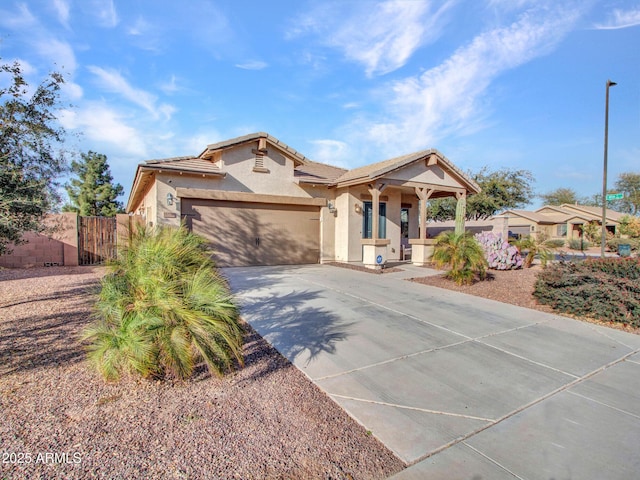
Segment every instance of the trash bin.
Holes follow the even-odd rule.
[[[619,244],[618,247],[618,252],[619,256],[624,257],[629,257],[631,254],[631,248],[630,244]]]

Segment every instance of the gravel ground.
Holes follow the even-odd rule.
[[[245,368],[220,380],[202,373],[193,381],[173,384],[131,379],[108,385],[87,368],[77,333],[89,322],[91,298],[87,289],[96,284],[104,269],[88,267],[53,267],[44,269],[0,270],[0,478],[115,478],[298,478],[384,478],[404,468],[403,463],[367,432],[249,327],[245,345]]]
[[[489,270],[487,281],[479,281],[471,285],[459,286],[442,275],[437,275],[410,279],[415,282],[456,291],[541,311],[566,316],[579,320],[606,326],[636,334],[640,334],[640,328],[634,328],[620,323],[604,322],[593,319],[572,316],[562,313],[555,312],[552,308],[546,305],[539,304],[533,295],[534,285],[538,274],[542,268],[539,264],[535,264],[530,268],[505,271]]]

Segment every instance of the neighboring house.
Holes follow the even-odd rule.
[[[590,222],[596,222],[601,225],[602,221],[602,207],[597,207],[568,204],[564,204],[560,206],[544,206],[535,211],[517,210],[509,210],[493,217],[494,219],[507,218],[509,231],[515,235],[536,235],[542,232],[549,238],[558,239],[571,239],[580,237],[583,225]],[[606,215],[606,229],[616,234],[618,224],[623,214],[607,208]]]
[[[142,214],[148,225],[179,225],[181,218],[193,232],[203,235],[211,242],[216,261],[222,266],[296,264],[336,261],[345,262],[363,262],[372,267],[401,258],[403,251],[413,245],[412,257],[415,263],[425,263],[431,242],[418,226],[426,224],[426,200],[451,196],[464,203],[467,195],[479,192],[479,186],[436,150],[426,150],[350,170],[314,162],[267,133],[255,133],[207,146],[200,155],[148,161],[138,165],[126,212]]]

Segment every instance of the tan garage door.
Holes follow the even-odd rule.
[[[214,200],[206,200],[183,198],[181,210],[187,224],[194,233],[204,236],[210,241],[214,252],[214,258],[219,266],[270,265],[319,263],[319,208],[311,206],[260,204]]]

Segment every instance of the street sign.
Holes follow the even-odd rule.
[[[623,199],[624,197],[623,193],[617,193],[613,194],[607,194],[606,196],[606,200],[616,200]]]

